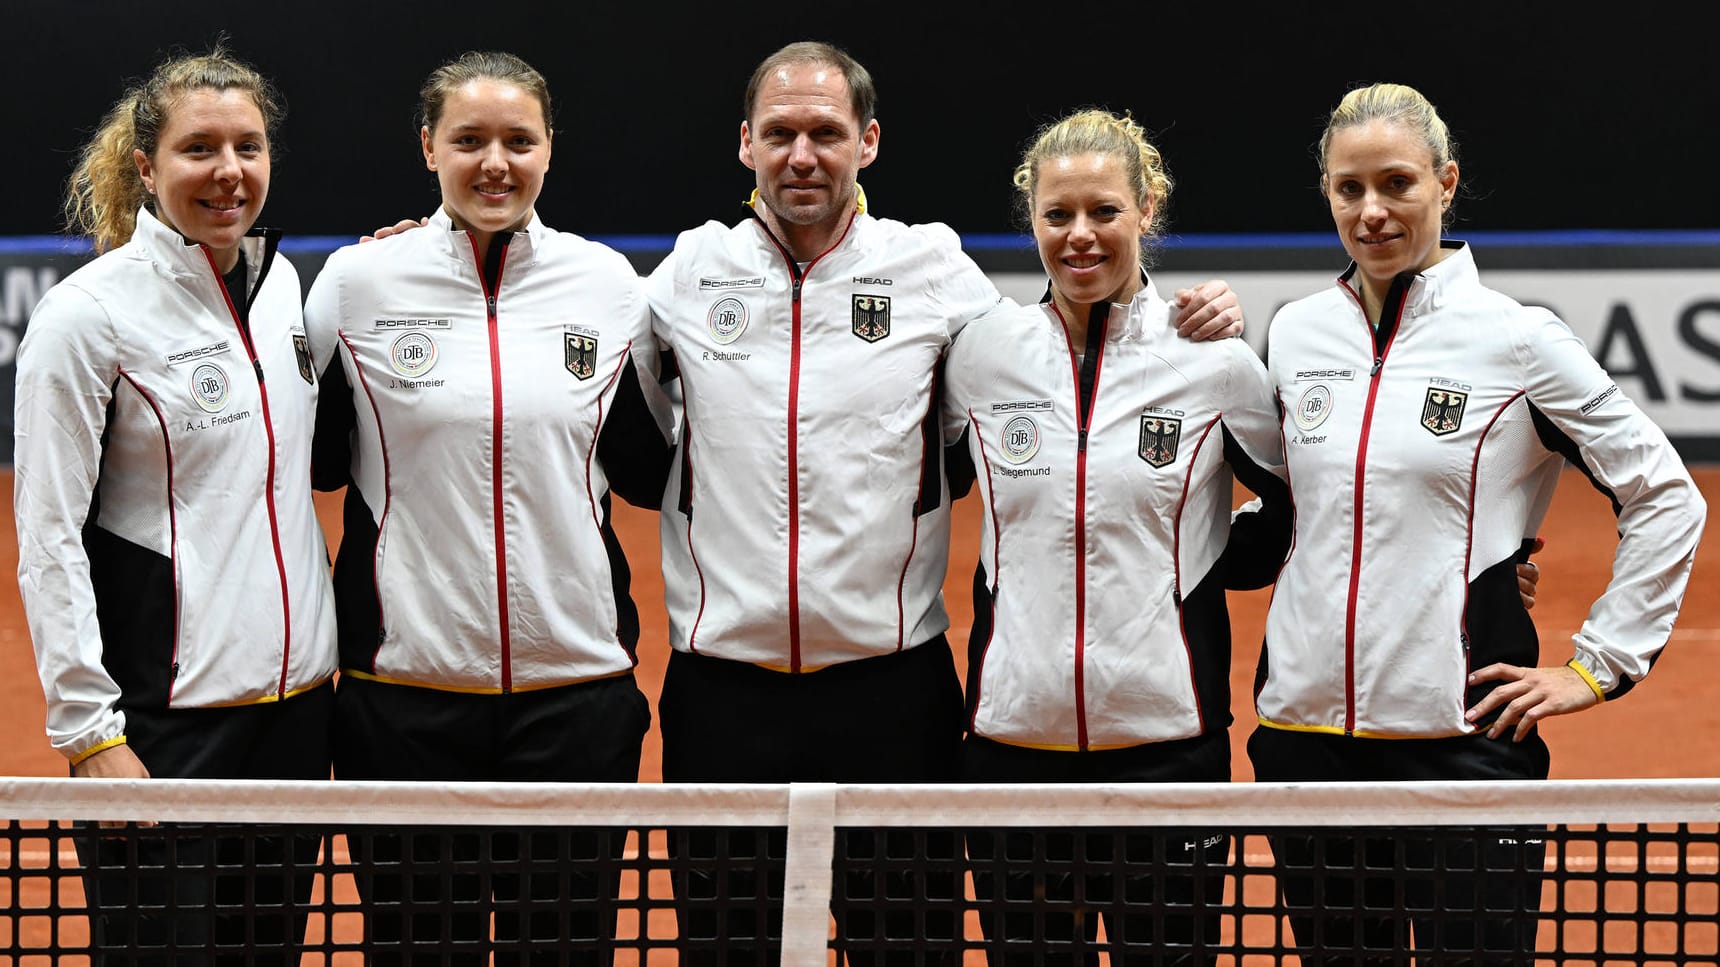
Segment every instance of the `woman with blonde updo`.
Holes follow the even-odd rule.
[[[51,288],[34,311],[17,359],[14,503],[20,552],[19,581],[47,703],[47,733],[76,776],[115,778],[327,779],[336,629],[326,554],[308,486],[317,387],[306,350],[297,273],[277,251],[278,233],[253,228],[269,192],[271,145],[282,114],[271,86],[256,72],[218,50],[168,61],[119,99],[80,158],[65,205],[71,229],[91,236],[100,256]],[[79,840],[94,917],[92,940],[99,959],[193,963],[213,945],[235,944],[256,962],[294,962],[304,917],[278,908],[308,899],[318,839],[162,838]],[[212,863],[287,866],[289,877],[214,875]],[[125,876],[100,872],[130,847],[138,852]],[[205,914],[211,902],[258,913]]]
[[[964,779],[980,782],[1229,781],[1229,626],[1224,591],[1270,583],[1289,527],[1274,404],[1261,361],[1241,339],[1197,343],[1177,337],[1174,308],[1144,272],[1143,241],[1156,235],[1172,187],[1161,158],[1132,118],[1087,109],[1043,129],[1014,175],[1050,283],[1042,302],[972,325],[956,339],[947,360],[946,439],[964,438],[979,476],[984,522],[969,653],[969,733],[964,746]],[[1184,866],[1190,875],[1160,879],[1166,895],[1154,898],[1152,877],[1089,875],[1078,893],[1075,875],[1010,869],[1003,861],[1031,849],[1030,833],[973,832],[968,843],[991,963],[1035,962],[1036,937],[1071,945],[1045,963],[1095,963],[1097,919],[1103,914],[1112,963],[1208,963],[1219,940],[1217,914],[1178,913],[1197,903],[1215,908],[1222,893],[1228,837],[1218,832],[1159,838],[1166,854],[1155,857],[1154,836],[1128,836],[1124,860]],[[1060,831],[1045,840],[1055,858],[1104,862],[1114,843],[1108,835]],[[1266,500],[1264,510],[1231,529],[1233,474]],[[1156,900],[1171,907],[1161,918],[1149,905]]]

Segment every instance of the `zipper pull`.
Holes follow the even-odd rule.
[[[1087,448],[1088,433],[1088,429],[1081,429],[1078,433],[1078,452],[1085,452]]]
[[[1376,376],[1380,373],[1383,363],[1383,357],[1375,357],[1370,373],[1370,377]]]
[[[253,359],[253,364],[258,384],[264,383],[264,372],[259,360]]]
[[[792,288],[792,301],[797,303],[800,302],[803,280],[797,273],[793,281]]]

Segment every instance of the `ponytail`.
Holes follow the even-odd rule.
[[[255,70],[233,58],[220,44],[207,54],[176,57],[157,66],[148,79],[129,88],[107,114],[95,134],[84,147],[69,182],[62,208],[68,231],[90,237],[98,254],[126,243],[135,231],[137,210],[146,204],[154,212],[154,202],[145,187],[133,156],[137,150],[152,158],[171,110],[186,93],[203,89],[244,91],[256,105],[264,121],[266,139],[271,146],[284,112],[274,87]]]

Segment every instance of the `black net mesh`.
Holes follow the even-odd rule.
[[[1720,964],[1720,826],[1713,822],[1377,825],[1200,824],[1187,826],[1025,823],[951,826],[964,812],[955,802],[923,808],[925,825],[832,826],[828,854],[798,866],[789,858],[789,827],[734,820],[695,825],[656,821],[585,824],[468,824],[455,815],[437,823],[172,822],[100,826],[87,819],[9,819],[0,833],[0,963],[763,964],[785,962],[784,909],[813,899],[826,962],[861,964]]]

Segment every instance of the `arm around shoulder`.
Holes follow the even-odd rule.
[[[962,248],[960,236],[942,222],[913,226],[927,241],[938,258],[937,269],[928,276],[927,285],[942,305],[949,325],[949,334],[952,339],[971,323],[990,314],[1013,307],[1013,303],[1003,297],[991,280]]]

